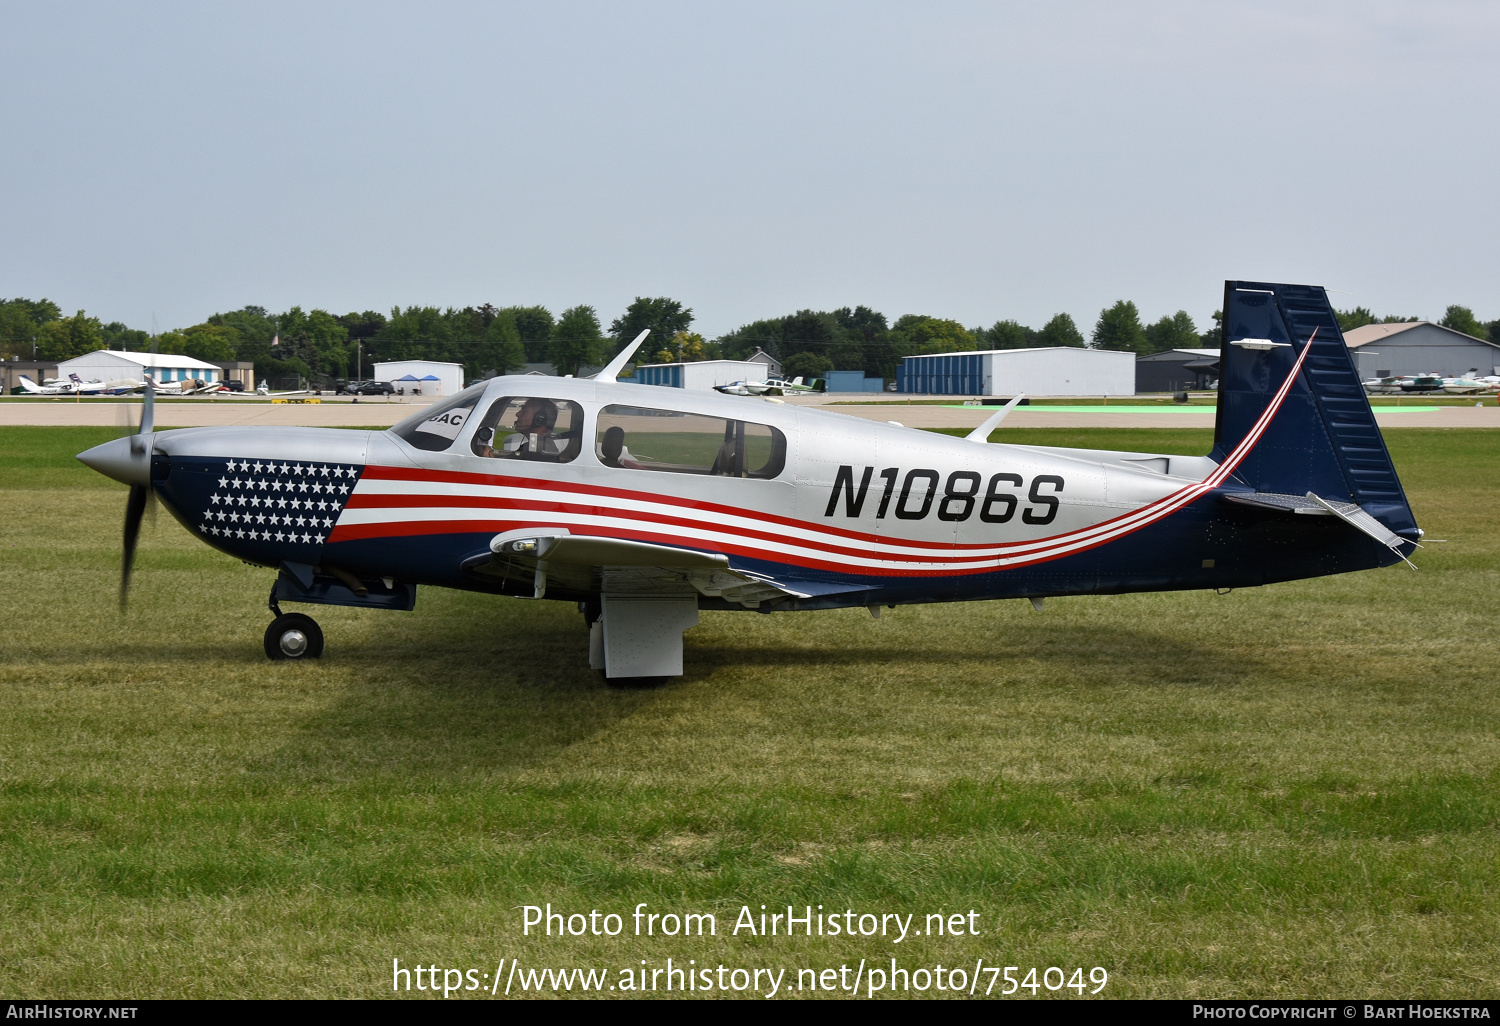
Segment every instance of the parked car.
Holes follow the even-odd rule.
[[[385,381],[368,380],[363,382],[351,383],[348,390],[353,394],[366,396],[381,395],[395,395],[395,388],[391,382]]]
[[[242,380],[236,379],[229,379],[222,382],[225,388],[232,392],[241,392],[245,391],[245,384]]]

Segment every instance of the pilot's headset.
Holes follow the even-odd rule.
[[[542,429],[550,431],[555,427],[558,416],[557,405],[549,400],[532,400],[535,404],[531,420],[532,432]]]

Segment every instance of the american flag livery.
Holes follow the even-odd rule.
[[[968,545],[892,538],[713,503],[629,489],[603,487],[522,476],[379,466],[366,467],[328,541],[334,542],[444,534],[498,533],[520,527],[563,527],[573,534],[605,536],[719,552],[734,557],[770,561],[810,570],[885,577],[979,575],[1061,559],[1121,539],[1167,517],[1223,485],[1260,438],[1286,398],[1310,350],[1307,345],[1252,430],[1221,465],[1204,480],[1178,488],[1141,507],[1084,528],[1031,540]]]
[[[232,459],[218,463],[204,461],[192,469],[208,474],[210,491],[203,500],[198,531],[208,538],[285,546],[288,558],[309,558],[328,538],[357,483],[362,468],[348,464],[296,460]]]

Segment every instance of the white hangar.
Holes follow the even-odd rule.
[[[191,380],[200,380],[210,384],[224,380],[224,372],[218,365],[183,355],[98,350],[58,364],[58,376],[65,379],[75,372],[83,381],[107,381],[125,379],[143,380],[148,372],[157,383]]]
[[[897,375],[898,393],[986,396],[1014,395],[1077,396],[1135,395],[1136,361],[1135,353],[1070,347],[1050,347],[966,352],[905,357]]]

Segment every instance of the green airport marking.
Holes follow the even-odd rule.
[[[1201,405],[1143,406],[1133,405],[1053,405],[1049,406],[1019,406],[1012,412],[1111,414],[1116,413],[1139,414],[1175,413],[1184,414],[1215,414],[1218,407]],[[1417,413],[1438,411],[1445,407],[1429,405],[1415,406],[1397,406],[1371,405],[1374,412],[1402,412]],[[976,406],[960,404],[944,404],[939,408],[998,411],[1000,406]]]

